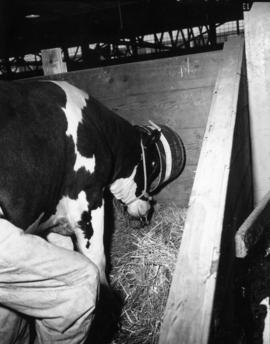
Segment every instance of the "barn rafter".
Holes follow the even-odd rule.
[[[227,34],[241,34],[240,24],[243,17],[243,10],[249,10],[252,1],[244,0],[154,0],[103,0],[99,1],[89,0],[61,0],[55,1],[45,0],[4,1],[0,8],[0,23],[0,69],[2,78],[9,79],[21,77],[20,73],[27,73],[28,68],[29,75],[42,73],[40,59],[36,59],[42,49],[58,47],[62,49],[64,58],[70,70],[88,68],[106,64],[128,62],[141,59],[165,56],[180,55],[189,52],[212,50],[220,48],[226,39],[226,33],[222,35],[217,29],[225,23],[234,23],[234,30],[228,30]]]

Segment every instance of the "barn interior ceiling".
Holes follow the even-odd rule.
[[[56,47],[62,48],[65,54],[65,58],[69,60],[68,48],[80,46],[84,62],[81,66],[90,67],[96,57],[98,49],[91,49],[90,44],[98,44],[98,48],[102,50],[106,60],[105,52],[111,56],[110,45],[120,43],[127,46],[127,40],[133,55],[137,55],[138,47],[147,47],[146,43],[141,38],[148,34],[171,32],[188,28],[205,26],[209,33],[208,45],[215,42],[215,26],[230,21],[240,20],[243,16],[243,6],[249,6],[251,1],[237,0],[76,0],[3,0],[0,5],[0,59],[2,59],[2,66],[6,67],[6,72],[10,72],[12,68],[11,58],[15,60],[15,64],[26,62],[24,57],[28,54],[39,54],[41,49],[46,49]]]

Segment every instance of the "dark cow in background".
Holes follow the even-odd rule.
[[[170,146],[160,128],[154,126],[144,127],[135,127],[106,108],[83,91],[64,81],[38,81],[23,83],[0,83],[0,207],[1,217],[5,218],[17,226],[29,232],[45,236],[50,232],[59,232],[66,235],[73,235],[76,240],[76,248],[92,260],[99,269],[102,283],[106,284],[105,267],[105,258],[103,245],[104,217],[104,187],[109,186],[113,195],[127,206],[127,210],[132,216],[144,218],[150,209],[149,191],[154,180],[156,188],[171,178],[173,169],[179,174],[184,164],[184,152],[180,138],[173,147],[181,147],[181,159],[177,162],[178,168],[173,167],[174,159],[172,154],[168,155]],[[164,150],[158,148],[160,143]]]

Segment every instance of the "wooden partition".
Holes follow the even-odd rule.
[[[227,323],[233,313],[233,304],[231,283],[232,279],[234,250],[234,233],[249,211],[252,206],[252,188],[251,165],[249,147],[249,129],[245,78],[240,76],[244,69],[243,60],[243,40],[236,38],[226,43],[222,54],[222,58],[212,100],[209,116],[191,196],[180,250],[161,330],[160,344],[205,344],[211,341],[211,335],[218,337],[217,333],[212,334],[210,330],[214,308],[217,313],[218,321],[224,321],[224,332],[229,328]],[[217,279],[221,288],[216,288]],[[215,296],[224,298],[215,301]],[[224,343],[234,343],[225,339]],[[228,339],[231,333],[224,334]],[[213,344],[219,342],[212,339]]]
[[[254,3],[250,12],[245,12],[244,22],[245,24],[245,41],[247,61],[247,70],[249,90],[250,117],[251,121],[251,134],[253,161],[254,187],[255,205],[259,202],[270,189],[270,98],[269,94],[270,90],[270,2]]]
[[[85,90],[113,110],[134,124],[147,124],[148,120],[167,125],[177,131],[183,140],[187,152],[187,163],[182,176],[166,187],[157,198],[161,200],[172,201],[181,206],[187,206],[196,170],[203,137],[211,102],[212,94],[217,75],[221,51],[197,54],[126,64],[73,72],[59,75],[54,75],[49,78],[66,80]]]

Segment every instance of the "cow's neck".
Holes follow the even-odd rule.
[[[119,136],[113,136],[114,143],[112,146],[112,150],[114,158],[114,172],[112,177],[112,181],[113,181],[119,178],[124,178],[128,177],[132,174],[135,167],[138,163],[140,159],[141,152],[140,147],[140,139],[139,135],[133,127],[127,123],[127,126],[123,125],[123,126],[119,132]]]
[[[140,138],[140,134],[138,130],[127,121],[121,117],[104,107],[99,113],[97,118],[99,129],[102,133],[103,139],[107,144],[107,146],[112,155],[113,163],[114,167],[110,179],[111,183],[120,178],[125,178],[130,177],[135,167],[138,163],[141,155]]]

